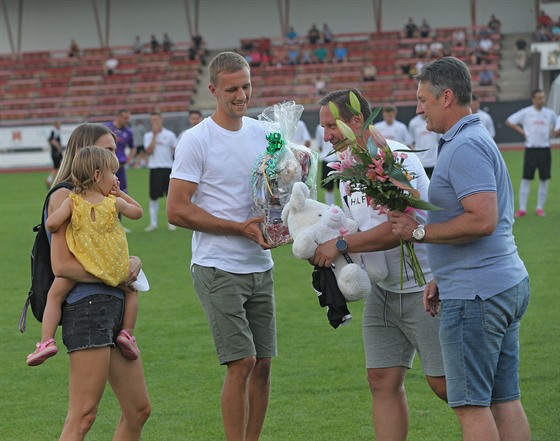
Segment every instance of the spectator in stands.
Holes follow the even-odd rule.
[[[539,15],[537,18],[537,28],[542,28],[547,34],[551,31],[553,23],[553,22],[550,16],[543,10],[541,10]]]
[[[478,114],[480,119],[481,124],[485,127],[493,138],[495,138],[496,133],[493,119],[490,114],[481,109],[480,108],[480,103],[477,95],[472,94],[471,106],[471,110],[473,114]]]
[[[316,78],[315,83],[315,88],[316,94],[321,95],[326,94],[327,84],[325,79],[318,75]]]
[[[444,54],[444,47],[442,42],[438,40],[437,36],[433,36],[433,40],[430,44],[429,48],[430,56],[434,58],[439,58],[443,56]]]
[[[455,30],[454,30],[452,34],[452,40],[453,46],[462,47],[466,46],[465,45],[466,36],[464,30],[460,28]]]
[[[335,48],[334,51],[334,61],[339,63],[348,61],[348,52],[347,50],[342,43],[338,43]]]
[[[514,47],[515,55],[515,61],[518,68],[522,70],[526,69],[527,59],[527,53],[528,45],[526,40],[520,37],[515,43],[515,49]]]
[[[551,36],[547,30],[544,26],[538,26],[536,31],[535,34],[535,40],[538,42],[546,42],[550,41],[551,37]]]
[[[314,44],[320,41],[321,37],[321,33],[320,32],[316,25],[317,24],[313,24],[309,30],[307,36],[309,43],[313,45]]]
[[[325,23],[324,22],[322,31],[323,43],[328,44],[334,40],[334,35],[327,23]]]
[[[162,47],[164,52],[169,52],[171,51],[173,47],[173,43],[167,32],[164,32],[163,37],[162,43]]]
[[[483,59],[488,59],[488,55],[490,55],[492,51],[494,45],[493,41],[488,33],[484,32],[483,34],[482,32],[478,45],[480,48],[482,55]]]
[[[318,124],[315,131],[315,149],[318,151],[322,169],[321,172],[321,182],[327,178],[329,172],[334,170],[326,164],[331,163],[338,162],[338,156],[333,152],[330,156],[329,153],[333,150],[333,146],[329,141],[325,141],[324,136],[324,128],[319,124]],[[324,201],[328,206],[335,204],[335,200],[334,187],[336,180],[333,180],[325,184],[321,183],[321,186],[324,190]]]
[[[198,58],[198,52],[193,42],[191,42],[187,50],[189,60],[192,61],[197,60]]]
[[[480,86],[486,86],[494,84],[494,74],[493,70],[488,67],[488,61],[483,61],[484,65],[484,67],[479,73],[478,81]]]
[[[287,61],[288,65],[298,65],[300,61],[300,49],[298,45],[293,45],[288,48],[287,53]]]
[[[319,46],[314,49],[313,52],[315,59],[318,63],[324,63],[328,56],[328,52],[327,48],[323,46]]]
[[[413,50],[413,56],[415,57],[422,58],[428,55],[429,47],[427,43],[423,41],[419,41],[414,45]]]
[[[397,108],[392,104],[386,104],[383,108],[382,113],[383,117],[383,121],[374,124],[374,125],[386,139],[397,141],[409,147],[412,145],[412,139],[406,125],[396,119],[397,113]]]
[[[527,205],[530,189],[530,184],[534,177],[536,169],[538,169],[540,181],[537,196],[536,214],[541,217],[545,216],[544,207],[548,192],[548,182],[551,176],[551,163],[550,136],[556,121],[556,116],[553,110],[545,107],[545,94],[541,89],[536,89],[531,93],[532,106],[525,107],[506,118],[506,125],[522,135],[525,140],[525,152],[523,170],[523,176],[519,191],[519,209],[515,214],[516,218],[526,216]]]
[[[375,81],[376,79],[377,74],[377,70],[376,66],[372,64],[369,64],[363,67],[363,81]]]
[[[301,64],[309,64],[313,63],[313,54],[309,46],[305,45],[304,45],[302,50],[301,57]]]
[[[291,45],[295,45],[298,41],[298,35],[293,26],[290,26],[288,30],[285,34],[285,40],[286,44]]]
[[[257,67],[261,66],[262,62],[262,55],[258,48],[254,47],[252,51],[250,53],[250,57],[251,61],[250,62],[251,67]]]
[[[46,182],[46,186],[49,190],[60,167],[63,156],[63,151],[61,141],[61,137],[60,133],[61,123],[60,121],[55,121],[48,138],[48,142],[51,150],[51,156],[53,163],[53,167],[49,173]]]
[[[427,129],[426,115],[420,114],[411,119],[408,128],[411,136],[412,142],[411,148],[415,150],[425,150],[416,152],[416,155],[422,164],[428,176],[430,179],[437,160],[438,143],[441,136],[438,134]]]
[[[75,40],[72,37],[68,53],[68,57],[76,57],[76,58],[80,57],[80,50],[79,46]]]
[[[119,64],[119,60],[115,57],[112,51],[110,52],[109,53],[109,58],[106,59],[104,63],[105,70],[105,74],[108,75],[113,75],[115,71]]]
[[[199,51],[203,49],[204,43],[203,37],[200,34],[196,33],[198,34],[194,34],[191,39],[196,50]]]
[[[552,25],[551,34],[552,37],[552,41],[560,41],[560,16],[559,16],[558,20]]]
[[[134,158],[136,151],[133,132],[129,126],[130,116],[130,112],[126,109],[122,108],[117,111],[114,120],[105,124],[112,132],[115,136],[116,140],[116,151],[115,153],[119,162],[119,168],[116,175],[120,183],[120,187],[123,192],[128,193],[126,170],[126,164]]]
[[[159,112],[152,112],[150,116],[151,130],[144,135],[144,144],[146,152],[148,156],[148,168],[150,169],[149,184],[150,191],[149,212],[150,222],[149,226],[145,228],[146,232],[154,231],[157,227],[158,223],[159,199],[165,196],[168,191],[171,170],[173,165],[174,154],[177,143],[177,138],[174,132],[164,127],[162,116]],[[168,229],[172,231],[177,229],[174,225],[168,223]]]
[[[501,32],[501,21],[494,15],[496,14],[492,14],[490,19],[487,25],[491,33],[498,34],[502,33]]]
[[[152,53],[157,53],[159,52],[161,47],[159,42],[154,34],[152,34],[151,37],[150,42],[150,46]]]
[[[420,37],[423,38],[427,38],[430,36],[431,28],[426,19],[422,19],[422,22],[419,28]]]
[[[416,36],[417,26],[414,21],[412,17],[409,17],[408,21],[405,25],[403,31],[403,36],[406,38],[413,38]]]
[[[141,40],[139,35],[138,34],[135,38],[135,39],[132,46],[133,53],[138,54],[142,53],[143,51],[143,44]]]

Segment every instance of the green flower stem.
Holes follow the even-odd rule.
[[[419,262],[414,249],[414,245],[412,242],[401,239],[400,242],[400,255],[401,273],[400,275],[401,289],[403,289],[404,277],[404,271],[406,271],[406,264],[405,259],[406,257],[404,252],[405,246],[406,248],[410,265],[412,269],[414,279],[420,288],[426,284],[426,280]]]

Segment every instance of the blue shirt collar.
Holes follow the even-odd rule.
[[[468,125],[476,122],[480,122],[479,114],[475,113],[466,116],[462,118],[458,121],[440,138],[438,150],[438,155],[444,143],[451,141],[464,127]]]

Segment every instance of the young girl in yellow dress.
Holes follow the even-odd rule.
[[[86,271],[94,275],[109,286],[118,286],[127,279],[129,272],[129,260],[128,245],[125,232],[118,218],[119,213],[131,219],[141,219],[143,212],[141,206],[132,198],[120,190],[118,180],[115,174],[119,167],[118,159],[111,151],[93,146],[82,148],[76,156],[72,164],[72,177],[74,188],[60,208],[47,217],[46,230],[52,233],[63,227],[70,218],[66,233],[67,246]],[[31,366],[39,365],[58,352],[54,336],[61,317],[61,307],[67,295],[76,283],[67,279],[56,277],[49,291],[42,324],[42,338],[35,351],[27,357],[27,364]],[[127,359],[137,359],[140,354],[135,339],[132,335],[137,316],[138,304],[137,291],[123,286],[125,293],[125,304],[122,328],[115,341]]]

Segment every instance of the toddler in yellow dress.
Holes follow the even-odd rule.
[[[54,233],[70,219],[66,232],[66,238],[69,249],[86,271],[97,277],[104,283],[111,286],[117,286],[125,282],[129,274],[130,264],[126,235],[118,217],[119,213],[131,219],[140,219],[144,213],[139,203],[121,190],[115,174],[119,167],[119,161],[113,153],[105,149],[93,146],[81,148],[72,164],[72,177],[74,188],[60,208],[47,217],[46,228],[50,233]],[[34,366],[40,364],[58,352],[54,336],[61,317],[62,304],[75,283],[68,279],[56,277],[49,291],[42,324],[42,337],[35,351],[27,357],[27,365]],[[122,330],[115,341],[127,359],[137,359],[140,352],[132,335],[137,316],[138,306],[137,290],[126,287]]]

